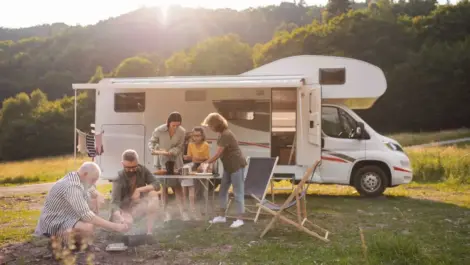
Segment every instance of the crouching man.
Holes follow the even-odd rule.
[[[67,244],[71,231],[75,236],[74,241],[79,242],[86,238],[90,238],[94,231],[95,226],[114,231],[120,232],[124,232],[128,231],[128,225],[111,222],[100,217],[90,208],[91,204],[96,210],[98,201],[101,197],[95,187],[96,181],[100,178],[101,171],[98,165],[92,162],[85,162],[78,170],[69,173],[53,185],[45,199],[45,203],[40,215],[35,234],[39,236],[55,237]]]
[[[125,223],[131,226],[134,219],[146,214],[147,218],[147,234],[152,234],[157,211],[159,203],[158,198],[160,187],[160,183],[147,168],[138,162],[138,154],[133,150],[126,150],[122,155],[122,161],[123,169],[118,172],[118,178],[114,181],[112,186],[111,213],[111,221],[119,223]]]

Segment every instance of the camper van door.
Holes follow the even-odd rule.
[[[297,147],[297,165],[310,166],[317,160],[321,159],[321,87],[319,86],[306,86],[299,89],[299,91],[298,118],[300,122],[297,123],[297,139],[296,143]]]
[[[308,135],[308,140],[310,144],[321,147],[321,88],[311,88],[309,92],[309,112]]]

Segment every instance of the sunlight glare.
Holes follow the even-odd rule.
[[[169,10],[169,6],[166,4],[164,4],[160,6],[159,7],[161,19],[162,24],[166,24],[168,16]]]

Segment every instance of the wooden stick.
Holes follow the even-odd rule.
[[[300,204],[299,195],[300,194],[296,193],[296,203],[297,215],[298,223],[300,224],[302,221]]]
[[[365,243],[365,240],[362,228],[360,226],[359,229],[362,245],[363,254],[365,259],[365,261],[367,265],[369,264],[367,256],[367,247]]]

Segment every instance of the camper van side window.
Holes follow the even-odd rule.
[[[130,93],[115,93],[114,102],[114,108],[115,112],[144,112],[145,110],[145,92],[134,92]]]
[[[320,85],[340,85],[345,84],[346,73],[345,72],[345,68],[320,68],[319,71],[319,81]]]
[[[322,109],[322,129],[323,133],[330,137],[339,138],[343,138],[348,139],[352,131],[355,127],[355,120],[346,112],[338,108],[334,107],[330,107],[324,106]]]

